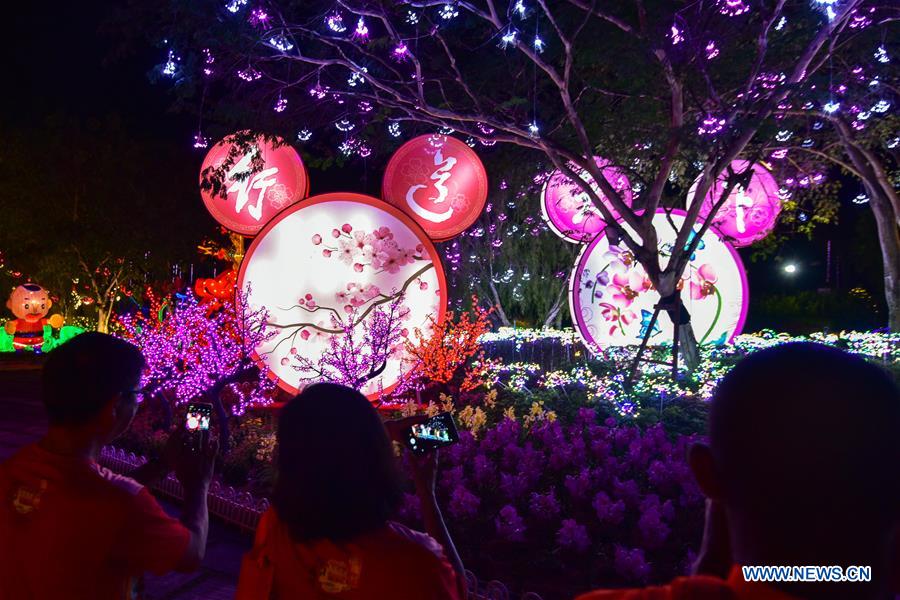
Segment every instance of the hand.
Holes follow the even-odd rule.
[[[425,454],[408,453],[410,463],[412,470],[413,481],[417,492],[420,496],[424,494],[433,497],[435,493],[438,458],[438,449],[434,450]]]
[[[202,448],[198,451],[194,451],[184,444],[178,444],[177,448],[173,449],[176,476],[185,489],[186,493],[192,491],[205,491],[211,483],[218,446],[217,440],[207,436]],[[184,436],[178,436],[181,440]]]
[[[389,421],[383,423],[391,440],[399,443],[405,447],[406,441],[405,437],[407,432],[411,426],[426,421],[429,417],[425,415],[416,415]]]

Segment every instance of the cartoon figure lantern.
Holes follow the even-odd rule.
[[[26,283],[15,288],[11,294],[6,305],[17,319],[7,322],[5,329],[8,334],[13,336],[13,346],[18,351],[30,349],[38,353],[44,342],[44,326],[49,324],[53,328],[59,329],[63,324],[63,317],[58,314],[46,318],[52,304],[48,291],[40,286],[32,283]]]

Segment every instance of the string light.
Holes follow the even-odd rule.
[[[410,56],[409,49],[405,43],[401,41],[402,42],[398,43],[392,51],[392,55],[395,60],[400,61],[407,60]]]
[[[720,52],[716,45],[714,41],[710,41],[705,47],[706,59],[711,60],[717,57]]]
[[[419,20],[419,14],[411,10],[407,12],[405,20],[407,24],[413,25],[418,24]]]
[[[168,52],[167,60],[163,66],[162,71],[163,75],[170,77],[174,77],[176,75],[178,68],[178,63],[181,60],[171,48]]]
[[[742,0],[719,0],[719,12],[726,16],[732,17],[741,15],[749,11],[750,7]]]
[[[273,108],[274,111],[281,113],[286,109],[288,104],[288,100],[279,94],[279,96]]]
[[[399,122],[393,121],[388,124],[387,128],[389,133],[392,137],[397,138],[401,136],[401,130]]]
[[[787,23],[787,21],[786,17],[782,16],[781,16],[776,24],[774,28],[776,31],[780,31],[784,28]]]
[[[510,29],[501,36],[501,40],[499,44],[500,48],[506,49],[510,45],[515,45],[517,37],[517,30]]]
[[[225,7],[227,11],[233,14],[237,13],[246,5],[248,0],[230,0],[226,3]]]
[[[443,5],[437,14],[444,20],[451,20],[459,15],[458,10],[454,4],[447,3]]]
[[[829,114],[832,114],[838,111],[840,107],[840,102],[830,101],[823,105],[823,111]]]
[[[262,74],[257,70],[252,67],[248,67],[244,69],[237,72],[237,76],[241,79],[248,82],[256,81],[262,77]]]
[[[312,136],[312,132],[307,129],[301,129],[297,134],[297,139],[302,142],[306,142],[310,140]]]
[[[529,133],[532,137],[536,137],[540,134],[540,129],[536,122],[533,121],[528,125]]]
[[[351,37],[360,43],[366,43],[369,38],[369,30],[365,23],[364,17],[360,17],[358,21],[355,29]]]
[[[684,38],[681,30],[676,26],[678,25],[672,24],[670,31],[670,36],[672,41],[672,45],[677,45],[684,41]]]
[[[884,45],[879,45],[874,54],[874,58],[880,63],[885,64],[890,62],[890,58]]]
[[[342,33],[346,32],[347,28],[343,21],[343,17],[339,12],[335,12],[330,14],[326,17],[326,24],[328,28],[332,31],[336,33]]]
[[[342,132],[348,132],[354,129],[355,125],[350,121],[346,119],[342,119],[335,123],[335,128]]]
[[[211,76],[214,72],[211,65],[215,62],[215,58],[209,48],[204,48],[202,52],[204,56],[204,65],[203,72],[205,76]]]
[[[544,52],[545,44],[541,37],[536,35],[533,42],[533,46],[536,52],[540,53]]]
[[[293,49],[294,47],[293,43],[288,40],[284,35],[279,34],[279,35],[272,36],[269,40],[270,45],[278,50],[282,52],[287,52]]]
[[[524,18],[526,15],[526,7],[523,0],[516,0],[513,8],[514,12],[516,12],[520,18]]]
[[[199,132],[193,136],[193,147],[197,149],[207,148],[209,143],[209,139],[203,136],[201,132]]]
[[[852,203],[859,205],[865,204],[869,202],[869,197],[864,193],[860,193],[852,199]]]

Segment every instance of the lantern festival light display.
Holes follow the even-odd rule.
[[[260,136],[248,144],[237,143],[236,136],[229,136],[219,142],[207,153],[201,168],[201,195],[206,207],[214,218],[227,229],[246,236],[256,235],[275,214],[302,199],[308,194],[309,182],[305,168],[297,152],[289,145],[276,145]],[[216,176],[223,177],[220,191],[210,181]]]
[[[14,288],[9,297],[6,305],[16,318],[8,321],[5,326],[5,332],[12,337],[12,345],[16,352],[26,351],[41,352],[44,341],[45,325],[55,329],[60,329],[63,325],[64,320],[62,315],[57,314],[47,317],[53,303],[47,290],[39,285],[32,283],[25,283]]]
[[[238,288],[247,291],[250,308],[265,307],[269,314],[267,328],[277,334],[256,347],[255,359],[269,370],[281,388],[295,394],[310,378],[309,366],[335,347],[331,336],[346,335],[349,327],[361,338],[387,308],[397,312],[402,322],[401,339],[408,339],[416,329],[427,332],[443,317],[448,299],[444,272],[434,245],[409,214],[375,198],[353,193],[333,193],[314,197],[285,209],[269,222],[248,249],[238,277]],[[412,367],[404,342],[399,342],[393,348],[382,372],[362,386],[361,391],[373,399],[390,393]]]
[[[608,347],[639,344],[648,328],[654,309],[660,298],[643,269],[626,247],[611,244],[605,233],[600,233],[580,254],[570,280],[570,311],[577,330],[589,348],[596,350]],[[721,344],[731,341],[742,329],[748,309],[748,286],[744,267],[735,249],[711,228],[701,238],[684,271],[680,285],[681,295],[700,344]],[[684,211],[674,210],[668,215],[661,209],[655,215],[653,223],[659,237],[659,251],[662,258],[670,255],[677,233],[685,219]],[[665,312],[661,312],[650,336],[650,344],[672,343],[673,323]]]
[[[422,227],[432,240],[445,241],[458,235],[474,223],[484,208],[488,192],[488,186],[485,168],[475,152],[460,140],[449,136],[436,134],[419,136],[402,145],[391,158],[386,168],[382,188],[384,200],[408,214]]]
[[[753,169],[747,187],[736,185],[713,219],[712,224],[724,237],[734,245],[740,247],[747,246],[766,237],[774,227],[781,210],[781,201],[778,194],[779,187],[774,177],[764,166],[743,160],[734,160],[730,165],[732,171],[737,174],[743,173],[749,168]],[[699,216],[700,220],[706,220],[726,188],[727,170],[716,180],[703,200]],[[690,188],[687,198],[688,208],[696,199],[696,188],[699,183],[699,177]]]
[[[543,218],[554,233],[565,240],[574,243],[587,243],[605,228],[605,222],[603,216],[583,189],[558,169],[552,173],[543,186],[541,200]],[[603,175],[620,194],[627,205],[631,206],[633,193],[630,182],[622,169],[611,164],[606,159],[594,156],[594,160]],[[583,181],[588,183],[614,215],[618,215],[588,172],[571,165]]]

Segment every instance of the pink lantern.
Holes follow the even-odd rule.
[[[774,227],[781,209],[781,203],[778,193],[778,185],[769,171],[761,165],[755,164],[751,166],[753,172],[747,187],[735,186],[725,202],[713,218],[712,225],[734,245],[740,247],[747,246],[766,237]],[[699,214],[700,218],[705,220],[721,197],[726,187],[727,169],[715,182],[705,197]],[[731,169],[736,173],[743,173],[751,163],[744,160],[731,161]],[[689,190],[687,199],[688,207],[694,201],[699,177]]]
[[[445,241],[459,235],[475,222],[485,205],[488,191],[487,177],[485,169],[477,154],[463,142],[455,138],[443,135],[423,135],[410,140],[398,149],[388,162],[383,180],[382,193],[384,200],[408,214],[422,227],[432,240]]]
[[[224,175],[224,195],[213,195],[211,190],[200,190],[203,201],[213,218],[229,230],[248,236],[256,235],[275,214],[304,198],[308,194],[309,182],[305,168],[297,152],[291,146],[283,145],[277,147],[260,137],[245,151],[227,137],[216,144],[207,154],[201,167],[201,184],[212,175],[212,171],[220,167],[230,158],[230,166]],[[261,154],[263,163],[261,169],[255,169],[254,158]]]
[[[585,243],[590,241],[605,228],[606,223],[601,213],[584,190],[559,170],[555,170],[545,184],[542,193],[542,214],[552,231],[567,241],[575,243]],[[595,156],[594,160],[603,175],[620,194],[625,203],[630,207],[632,203],[633,195],[630,182],[621,168],[612,165],[605,159]],[[592,188],[615,216],[620,216],[588,173],[572,165],[583,181],[590,183]]]

